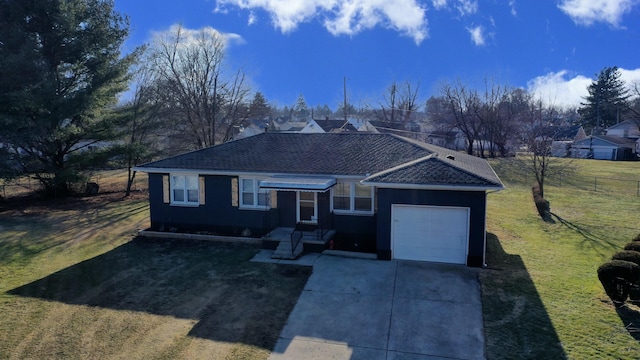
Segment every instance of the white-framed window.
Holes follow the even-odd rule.
[[[332,189],[332,209],[337,212],[352,213],[373,213],[373,187],[370,187],[362,185],[358,182],[338,182]]]
[[[181,205],[198,206],[200,203],[200,198],[199,179],[198,175],[172,174],[170,187],[171,191],[171,204],[176,205]]]
[[[245,208],[264,209],[267,207],[267,203],[270,192],[269,190],[261,189],[259,187],[259,179],[253,178],[240,178],[240,207]]]

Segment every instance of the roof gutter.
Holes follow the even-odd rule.
[[[407,189],[432,190],[461,191],[488,191],[495,192],[500,191],[505,189],[504,185],[488,186],[476,186],[456,185],[452,185],[414,184],[388,183],[383,183],[364,181],[359,182],[364,185],[370,186],[374,186],[380,188]]]
[[[323,174],[299,173],[268,172],[252,171],[238,171],[226,170],[222,171],[218,170],[189,169],[183,168],[164,168],[142,167],[138,166],[132,168],[133,171],[137,171],[149,173],[159,173],[163,174],[176,173],[188,174],[209,175],[232,176],[264,176],[268,177],[281,176],[314,177],[333,177],[339,179],[347,179],[360,180],[364,177],[368,176],[368,174],[357,175]]]

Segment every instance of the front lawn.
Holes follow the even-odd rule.
[[[44,201],[24,200],[0,204],[0,358],[66,359],[107,358],[138,359],[252,359],[267,358],[310,273],[310,268],[248,262],[258,250],[255,246],[169,240],[154,240],[134,237],[135,229],[147,227],[148,204],[144,193],[125,200],[119,192],[90,198]]]
[[[488,196],[488,268],[481,273],[487,353],[489,359],[640,359],[640,309],[629,304],[620,309],[615,308],[604,292],[596,274],[597,268],[640,232],[638,217],[640,213],[640,199],[635,192],[636,183],[619,181],[606,191],[594,191],[595,176],[620,179],[640,180],[640,163],[587,160],[573,161],[576,172],[563,178],[551,178],[546,187],[545,198],[551,202],[551,211],[557,215],[552,222],[544,222],[538,217],[531,195],[532,178],[524,174],[514,159],[499,159],[490,161],[508,189]]]

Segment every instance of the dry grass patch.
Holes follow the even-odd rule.
[[[46,201],[30,198],[14,198],[0,205],[0,215],[3,219],[0,232],[0,358],[41,358],[64,359],[106,358],[119,359],[144,358],[155,359],[252,359],[267,358],[310,273],[310,268],[248,262],[258,249],[253,246],[171,240],[151,240],[133,237],[136,229],[148,227],[148,202],[144,193],[123,199],[123,192],[111,192],[93,197]]]
[[[489,196],[487,230],[493,234],[488,240],[488,268],[481,276],[488,359],[555,359],[559,358],[580,359],[637,359],[640,352],[639,336],[633,331],[640,322],[640,314],[628,305],[620,314],[609,300],[597,278],[596,269],[640,232],[635,219],[640,211],[640,198],[619,189],[611,191],[595,191],[571,185],[571,181],[563,182],[562,187],[552,182],[546,187],[545,198],[550,201],[555,222],[543,222],[537,214],[531,196],[530,189],[533,179],[509,172],[511,159],[495,160],[498,173],[506,182],[507,190]],[[583,160],[575,162],[579,169],[573,175],[576,183],[581,184],[593,174],[607,173],[613,178],[634,172],[640,175],[640,162],[617,163],[604,161]]]

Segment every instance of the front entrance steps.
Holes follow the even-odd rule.
[[[298,258],[303,252],[303,248],[304,246],[302,242],[298,243],[294,251],[292,251],[291,245],[292,247],[291,241],[281,241],[276,249],[271,256],[272,259],[283,259],[294,260]]]
[[[278,227],[262,237],[263,248],[271,249],[275,249],[272,259],[296,259],[305,252],[321,252],[326,248],[326,244],[335,236],[335,230],[328,230],[321,239],[319,230],[311,231],[304,231],[300,242],[293,253],[291,250],[291,235],[294,229],[289,227]]]

